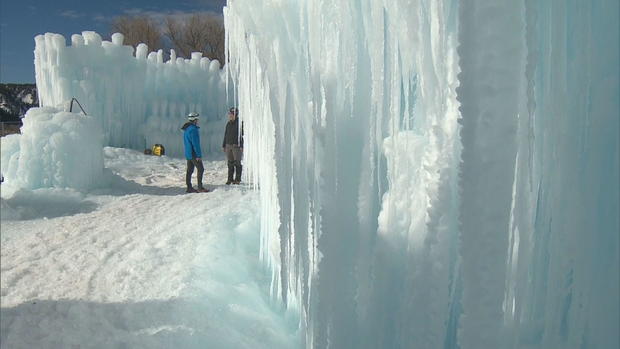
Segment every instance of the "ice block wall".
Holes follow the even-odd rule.
[[[71,45],[67,45],[64,36],[49,33],[35,37],[35,64],[36,80],[41,106],[56,106],[76,98],[89,114],[97,115],[104,132],[104,145],[144,150],[157,143],[165,145],[167,155],[181,157],[183,153],[180,127],[184,123],[189,112],[201,113],[201,131],[203,152],[213,153],[221,149],[221,137],[226,120],[227,102],[226,84],[218,61],[212,61],[195,52],[190,59],[177,58],[172,50],[166,62],[162,51],[148,53],[147,45],[141,44],[135,49],[130,46],[123,45],[123,35],[118,33],[112,35],[112,41],[103,41],[96,32],[85,32],[71,36]]]
[[[538,1],[364,0],[264,1],[234,0],[225,9],[229,74],[235,83],[246,134],[246,163],[251,181],[261,188],[261,257],[272,273],[272,295],[298,317],[306,348],[610,348],[619,346],[619,206],[618,1],[608,0],[593,2]]]

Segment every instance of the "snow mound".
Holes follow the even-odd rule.
[[[103,137],[101,128],[95,117],[86,115],[66,112],[55,108],[44,107],[30,109],[25,116],[20,135],[13,135],[2,139],[2,172],[5,178],[2,196],[6,197],[21,188],[26,189],[49,188],[73,188],[79,190],[87,190],[96,186],[101,181],[104,166],[103,157]]]

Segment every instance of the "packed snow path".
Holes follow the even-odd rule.
[[[225,187],[225,162],[205,162],[205,182],[211,193],[184,194],[185,161],[163,157],[151,157],[126,149],[105,148],[106,167],[110,170],[108,188],[85,195],[74,192],[45,189],[32,192],[19,192],[3,202],[1,265],[1,348],[293,348],[298,346],[293,324],[287,324],[281,313],[273,309],[265,292],[269,284],[258,264],[258,238],[259,224],[257,195],[243,186]]]

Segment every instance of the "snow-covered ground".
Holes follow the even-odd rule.
[[[101,189],[84,194],[70,190],[48,189],[2,193],[1,256],[1,348],[294,348],[299,346],[296,320],[288,318],[269,301],[269,280],[258,262],[259,204],[257,194],[245,186],[225,186],[226,167],[223,161],[205,162],[205,182],[211,193],[184,194],[185,161],[166,157],[147,156],[135,151],[117,148],[105,148],[106,180]]]

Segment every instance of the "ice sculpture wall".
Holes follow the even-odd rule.
[[[262,206],[261,257],[273,273],[272,294],[297,315],[307,348],[618,348],[619,298],[619,172],[618,1],[608,0],[593,2],[538,1],[374,0],[233,1],[225,9],[230,74],[235,82],[246,133],[246,163],[252,180],[260,189]]]
[[[207,153],[219,151],[221,147],[221,134],[226,120],[227,102],[226,84],[218,61],[212,61],[195,52],[190,59],[177,58],[172,50],[169,61],[164,62],[163,51],[148,53],[147,45],[141,44],[134,50],[131,46],[124,46],[122,34],[117,33],[112,36],[112,42],[102,40],[98,33],[85,31],[82,35],[76,34],[71,37],[71,45],[67,47],[64,36],[49,33],[35,37],[35,60],[36,82],[41,106],[57,106],[75,98],[82,104],[87,113],[97,115],[104,132],[104,144],[142,150],[156,143],[164,144],[168,155],[181,157],[183,153],[180,128],[186,120],[186,115],[191,111],[201,113],[201,130],[203,151]]]

